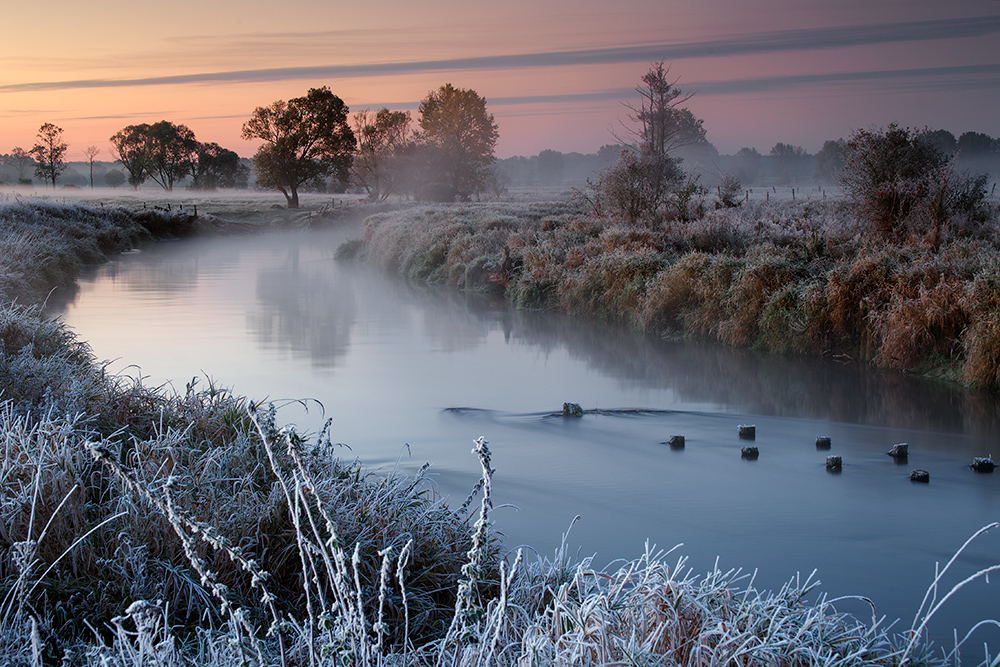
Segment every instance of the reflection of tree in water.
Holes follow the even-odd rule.
[[[298,248],[289,250],[289,262],[280,269],[262,270],[258,273],[256,291],[258,310],[247,315],[247,329],[263,347],[284,347],[296,354],[309,356],[315,367],[333,367],[338,358],[346,355],[350,344],[351,329],[357,318],[356,300],[352,282],[348,275],[342,274],[331,280],[329,271],[306,271],[301,268],[298,261]]]
[[[671,342],[610,325],[585,321],[551,313],[513,312],[469,303],[471,311],[512,331],[511,338],[517,344],[535,346],[548,353],[561,347],[602,374],[618,380],[623,386],[671,390],[682,402],[718,404],[741,413],[925,430],[990,435],[1000,431],[1000,400],[994,395],[892,372],[881,372],[859,363],[839,363],[832,360],[762,354],[747,350],[693,342]]]

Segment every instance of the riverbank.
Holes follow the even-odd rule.
[[[735,573],[696,575],[668,554],[649,553],[617,569],[596,572],[588,562],[509,557],[502,564],[490,529],[492,470],[487,443],[477,442],[486,496],[456,510],[440,506],[425,478],[373,477],[335,457],[341,451],[323,437],[307,437],[276,428],[271,411],[216,387],[189,386],[180,397],[107,376],[86,347],[61,326],[15,308],[5,328],[4,363],[10,390],[38,380],[39,391],[6,405],[2,549],[5,607],[0,614],[0,636],[9,664],[59,662],[70,648],[69,664],[569,664],[641,661],[776,663],[897,664],[913,652],[878,623],[866,624],[838,614],[810,583],[795,581],[774,594],[754,591]],[[444,569],[437,580],[423,554]]]
[[[567,204],[477,205],[425,207],[377,214],[367,219],[361,239],[341,247],[340,257],[360,257],[415,282],[502,294],[517,308],[549,309],[616,322],[667,337],[693,337],[770,352],[847,358],[991,389],[1000,388],[1000,230],[995,222],[954,234],[937,249],[918,241],[898,245],[871,240],[845,200],[826,198],[815,200],[748,202],[739,207],[715,210],[692,222],[669,221],[656,229],[599,220]],[[503,265],[505,246],[511,258]]]

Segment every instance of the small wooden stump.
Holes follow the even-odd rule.
[[[896,459],[900,459],[905,460],[908,456],[908,443],[896,443],[887,453],[888,455]]]
[[[827,450],[831,449],[831,440],[830,436],[817,436],[816,441],[816,450]]]
[[[755,440],[755,425],[738,425],[738,432],[739,438],[749,440]]]
[[[580,405],[576,403],[564,402],[562,409],[562,417],[569,417],[580,418],[584,416],[584,410]]]
[[[829,471],[842,471],[842,456],[828,456],[826,459],[826,469]]]
[[[672,435],[667,442],[671,449],[685,449],[685,436],[681,435]]]
[[[975,457],[970,467],[977,472],[987,473],[991,473],[995,470],[995,465],[991,455],[986,457]]]
[[[758,459],[759,455],[759,451],[757,447],[753,446],[748,446],[741,449],[741,458],[749,460],[754,460]]]
[[[929,483],[929,472],[925,470],[915,469],[910,472],[910,479],[912,482]]]

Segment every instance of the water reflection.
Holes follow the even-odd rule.
[[[260,346],[265,348],[284,347],[299,355],[307,355],[315,367],[331,367],[349,352],[352,331],[357,319],[356,291],[348,274],[335,281],[331,281],[324,265],[317,266],[313,263],[300,264],[300,248],[288,248],[284,264],[276,267],[261,267],[257,274],[255,287],[256,307],[247,313],[247,329]]]

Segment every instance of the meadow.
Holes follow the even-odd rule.
[[[40,306],[52,286],[66,286],[86,267],[155,239],[193,233],[189,212],[14,200],[0,203],[3,308],[0,312],[0,425],[5,451],[0,474],[0,662],[12,665],[711,665],[902,665],[960,663],[962,643],[940,650],[923,643],[923,627],[950,594],[933,581],[911,627],[896,631],[880,618],[860,619],[840,613],[811,578],[794,577],[779,591],[760,591],[740,571],[693,572],[683,557],[651,548],[636,559],[600,569],[561,550],[549,557],[508,551],[491,530],[493,469],[487,439],[469,439],[483,475],[462,506],[448,507],[423,473],[375,475],[343,456],[326,431],[307,435],[276,423],[274,406],[193,380],[181,393],[115,375],[62,323],[42,317]],[[800,317],[819,302],[830,321],[844,324],[827,343],[836,354],[883,349],[883,325],[867,324],[876,296],[884,312],[943,300],[948,314],[951,283],[970,329],[997,306],[993,238],[985,232],[948,243],[937,258],[914,247],[878,249],[858,240],[850,215],[835,203],[767,204],[710,214],[690,224],[655,230],[602,224],[566,204],[469,205],[407,208],[369,216],[362,238],[340,254],[363,256],[416,281],[503,293],[518,307],[554,308],[679,335],[709,335],[732,344],[762,345],[782,337],[806,348],[820,339]],[[835,309],[827,293],[834,273],[849,287]],[[973,356],[962,338],[960,359]],[[987,652],[985,664],[1000,665],[1000,659]],[[1000,569],[985,567],[976,579]]]

